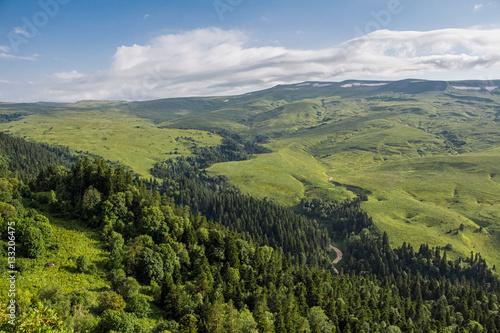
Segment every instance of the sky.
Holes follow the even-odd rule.
[[[288,84],[306,81],[342,81],[348,79],[375,80],[393,80],[411,78],[450,80],[473,79],[489,80],[500,79],[500,0],[205,0],[144,0],[140,1],[118,0],[0,0],[0,102],[36,102],[40,101],[71,102],[90,99],[109,100],[144,100],[173,97],[231,95],[268,88],[280,84]]]

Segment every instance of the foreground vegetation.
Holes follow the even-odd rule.
[[[496,332],[500,331],[500,315],[498,311],[499,281],[480,256],[473,253],[468,260],[448,261],[445,249],[433,249],[423,244],[418,251],[407,244],[393,251],[387,233],[380,234],[360,205],[367,197],[341,203],[318,199],[301,201],[301,213],[321,223],[303,224],[301,228],[312,227],[321,235],[327,232],[330,238],[341,239],[344,256],[337,276],[328,261],[320,260],[328,244],[321,241],[306,243],[293,217],[296,212],[242,195],[222,178],[214,178],[195,168],[197,159],[180,159],[158,165],[156,173],[169,166],[162,179],[170,185],[163,188],[153,180],[146,184],[121,167],[111,167],[103,161],[81,158],[68,167],[41,165],[39,175],[24,182],[15,177],[15,172],[4,170],[6,177],[0,179],[2,234],[6,235],[8,220],[16,223],[17,254],[16,330],[9,323],[6,308],[9,298],[2,293],[0,316],[2,332],[19,332],[228,332]],[[269,212],[268,219],[275,219],[274,210],[287,214],[289,218],[259,232],[257,228],[266,224],[257,212]],[[202,194],[189,202],[200,203],[213,196],[214,200],[191,208],[176,203],[197,187]],[[250,214],[256,217],[239,225],[223,226],[224,220]],[[30,145],[30,149],[54,156],[46,147]],[[221,222],[208,220],[202,213],[213,211]],[[2,254],[2,269],[6,271],[7,258],[5,250]],[[216,205],[233,200],[219,211]],[[6,279],[2,279],[0,287],[7,291]],[[11,145],[23,142],[15,139]]]

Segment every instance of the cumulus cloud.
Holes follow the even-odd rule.
[[[167,97],[236,94],[281,84],[312,80],[338,80],[350,78],[396,79],[426,75],[430,73],[442,72],[442,78],[446,79],[449,73],[490,68],[500,69],[500,30],[448,29],[423,32],[380,30],[325,49],[313,50],[292,49],[279,46],[248,46],[249,37],[241,31],[208,28],[158,36],[146,45],[121,46],[117,48],[109,68],[86,76],[75,71],[57,73],[52,76],[61,80],[74,80],[70,84],[53,82],[42,89],[45,99],[72,101],[82,99],[110,99],[141,100]]]

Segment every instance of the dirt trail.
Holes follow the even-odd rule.
[[[323,172],[323,174],[327,177],[329,177],[328,181],[330,182],[335,178],[333,177],[332,177],[326,174],[326,172]],[[334,183],[333,185],[335,186]]]
[[[343,254],[339,249],[331,245],[328,246],[335,251],[337,255],[337,257],[332,262],[332,266],[336,264],[341,260],[342,260]],[[337,275],[339,274],[338,270],[334,267],[334,270]]]
[[[337,256],[335,260],[334,259],[332,263],[335,264],[339,262],[341,259],[342,261],[343,254],[339,249],[331,245],[329,245],[331,249],[332,249],[336,252]]]
[[[329,245],[330,249],[334,250],[336,252],[337,256],[332,262],[332,266],[336,264],[341,260],[342,260],[343,254],[339,249],[331,245]],[[323,172],[323,173],[327,178],[328,176],[328,181],[331,182],[333,181],[334,177],[332,177],[326,174],[326,172]],[[334,267],[333,267],[335,272],[338,276],[339,273],[338,270]],[[332,183],[333,187],[334,186],[336,185]],[[350,191],[349,191],[349,192],[353,193]]]

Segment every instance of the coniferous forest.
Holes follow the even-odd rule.
[[[72,259],[73,266],[63,268],[76,278],[92,276],[105,282],[101,288],[63,288],[56,282],[40,285],[17,296],[17,332],[373,332],[500,332],[499,300],[500,286],[496,272],[477,254],[472,252],[469,258],[447,260],[447,248],[431,248],[425,244],[404,244],[399,248],[390,248],[388,235],[377,230],[371,219],[360,207],[363,197],[341,202],[319,199],[304,199],[298,207],[288,208],[266,199],[257,199],[241,193],[223,177],[210,176],[203,170],[212,160],[246,158],[245,144],[232,139],[225,140],[220,148],[199,153],[202,159],[180,157],[159,163],[151,170],[156,179],[141,179],[120,166],[112,166],[102,160],[85,157],[73,158],[68,150],[29,143],[2,134],[1,139],[3,171],[0,181],[2,240],[6,248],[11,234],[8,222],[15,221],[16,249],[16,265],[20,282],[59,250],[57,242],[61,220],[71,221],[72,231],[94,232],[93,244],[103,251],[99,258],[84,254]],[[13,332],[3,298],[0,313],[2,332]],[[343,259],[333,267],[334,254],[329,249],[331,239],[342,249]],[[2,267],[7,267],[7,251],[2,251]]]

